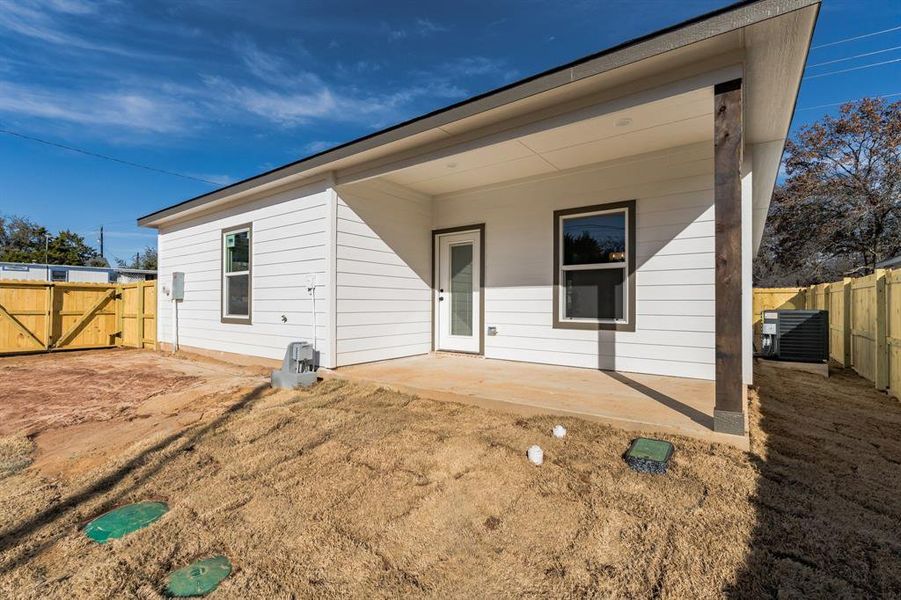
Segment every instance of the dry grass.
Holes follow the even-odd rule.
[[[751,555],[739,574],[740,589],[751,595],[777,595],[781,597],[876,598],[901,598],[901,403],[873,389],[872,384],[848,370],[834,369],[830,379],[764,367],[756,373],[761,382],[759,400],[752,405],[752,451],[759,474],[752,504],[756,519]]]
[[[567,418],[568,437],[557,441],[549,433],[557,418],[522,418],[468,406],[419,399],[377,388],[333,380],[301,393],[273,392],[262,387],[234,396],[232,409],[179,433],[147,438],[101,468],[70,481],[48,480],[33,468],[0,481],[0,597],[159,597],[166,573],[200,557],[225,552],[236,567],[214,597],[451,597],[570,596],[691,598],[773,596],[898,596],[901,592],[899,565],[899,406],[843,374],[807,397],[805,390],[819,383],[812,376],[764,372],[761,399],[753,405],[754,453],[679,438],[671,472],[663,477],[632,473],[620,458],[631,437],[626,431]],[[78,531],[79,523],[119,503],[152,498],[166,498],[172,510],[152,527],[104,546],[89,543]],[[546,463],[536,468],[525,460],[525,448],[534,442],[545,447]],[[817,444],[825,457],[809,449]]]
[[[23,435],[10,435],[6,436],[0,436],[0,479],[16,473],[24,469],[32,463],[33,457],[34,445],[31,439]]]

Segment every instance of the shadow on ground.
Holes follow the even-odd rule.
[[[205,424],[169,435],[145,449],[112,471],[84,488],[62,498],[41,512],[11,527],[0,530],[0,554],[16,547],[22,537],[66,517],[86,502],[106,495],[99,507],[93,511],[97,515],[107,512],[124,501],[131,493],[153,477],[168,464],[167,460],[148,461],[149,457],[173,448],[190,448],[205,435],[225,423],[236,413],[248,407],[270,389],[269,384],[261,384],[238,398],[219,416]],[[60,535],[68,532],[67,528],[57,529],[57,534],[46,536],[40,543],[30,546],[27,553],[0,562],[0,575],[15,569],[22,561],[29,560],[57,541]],[[110,493],[124,482],[128,484]]]
[[[901,403],[873,389],[872,384],[849,370],[833,368],[830,379],[758,365],[759,396],[751,402],[752,453],[760,478],[753,502],[757,520],[750,543],[750,555],[727,594],[734,598],[796,598],[901,597]]]

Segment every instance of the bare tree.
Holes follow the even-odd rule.
[[[868,98],[843,105],[837,117],[825,116],[822,121],[803,128],[787,143],[784,163],[786,179],[774,194],[764,238],[755,268],[755,280],[762,285],[803,285],[837,279],[846,274],[862,275],[871,272],[878,261],[898,255],[901,248],[901,101],[889,104],[880,99]]]

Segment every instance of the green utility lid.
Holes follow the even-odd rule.
[[[175,597],[181,597],[204,596],[214,590],[231,573],[232,567],[227,557],[221,555],[210,558],[199,560],[181,569],[174,571],[169,575],[167,589],[168,594]]]
[[[168,506],[162,502],[141,502],[120,507],[110,511],[90,521],[84,528],[85,535],[90,539],[101,544],[113,539],[117,539],[152,524],[168,511]]]
[[[661,440],[645,438],[636,438],[631,444],[624,457],[628,465],[636,471],[650,473],[666,473],[668,462],[674,451],[673,445],[669,442]]]

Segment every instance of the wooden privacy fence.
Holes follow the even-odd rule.
[[[156,348],[156,281],[151,281],[126,284],[56,283],[37,281],[1,280],[0,285],[0,355],[73,349],[105,348],[119,346],[142,348]]]
[[[901,270],[878,269],[874,274],[858,278],[846,278],[842,281],[797,288],[755,288],[753,300],[755,341],[758,347],[762,311],[770,309],[823,309],[829,311],[830,347],[830,358],[845,367],[853,368],[858,374],[874,383],[877,389],[884,390],[901,399]]]

